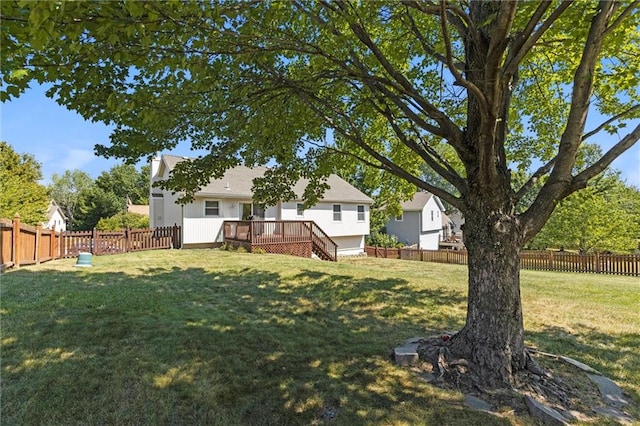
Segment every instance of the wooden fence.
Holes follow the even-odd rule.
[[[95,230],[89,231],[66,231],[62,233],[59,257],[75,257],[82,252],[87,252],[96,255],[112,254],[146,250],[176,248],[180,248],[181,240],[180,234],[181,230],[180,226],[175,225],[171,227],[144,229],[127,229],[119,231],[99,231]]]
[[[640,276],[640,254],[619,255],[613,254],[589,253],[584,254],[565,252],[539,251],[522,251],[520,255],[520,265],[522,269],[533,270],[592,273],[634,276]],[[423,250],[406,248],[398,249],[366,246],[366,251],[368,256],[389,258],[466,265],[467,263],[467,250]]]
[[[32,226],[20,223],[20,216],[16,215],[13,220],[0,219],[0,258],[2,270],[15,266],[35,264],[59,258],[77,257],[80,252],[87,252],[97,255],[111,254],[156,249],[180,248],[181,240],[181,228],[176,225],[169,227],[146,229],[130,229],[119,231],[73,231],[57,232],[53,230],[44,229],[40,226]]]
[[[374,257],[378,257],[396,259],[400,259],[400,249],[396,248],[392,248],[372,246],[366,246],[365,249],[367,256]]]
[[[35,226],[28,225],[20,223],[20,216],[16,215],[13,220],[0,219],[0,259],[1,263],[0,268],[2,270],[15,266],[34,264],[58,258],[60,238],[60,233],[55,232],[55,230],[42,229],[41,225]]]

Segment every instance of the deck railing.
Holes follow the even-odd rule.
[[[314,221],[276,220],[255,220],[253,221],[224,221],[223,232],[225,242],[235,242],[253,247],[261,247],[276,253],[285,253],[290,251],[282,247],[308,244],[312,249],[313,253],[326,260],[337,260],[337,245]]]

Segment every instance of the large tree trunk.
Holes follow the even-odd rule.
[[[479,377],[481,384],[491,387],[504,387],[514,383],[514,374],[526,367],[526,359],[519,279],[519,256],[521,240],[517,219],[513,216],[490,211],[485,207],[472,212],[465,217],[465,241],[469,257],[468,271],[469,289],[466,325],[451,341],[451,350],[456,354],[463,356],[471,362],[471,372]]]

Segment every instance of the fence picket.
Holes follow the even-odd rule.
[[[539,251],[521,251],[520,256],[520,269],[585,273],[595,273],[634,276],[640,276],[640,254],[618,255],[593,253],[595,254],[582,254],[563,252]],[[468,261],[466,250],[424,250],[407,248],[397,249],[387,249],[383,252],[379,247],[366,246],[365,250],[368,256],[380,257],[397,258],[404,260],[414,260],[430,262],[467,265]]]
[[[15,266],[38,263],[59,258],[77,257],[80,252],[90,252],[95,255],[121,253],[134,251],[175,248],[180,248],[181,234],[181,227],[176,225],[168,227],[130,230],[111,232],[102,232],[95,229],[91,231],[72,231],[56,232],[55,228],[51,230],[43,229],[39,226],[34,227],[21,223],[19,214],[15,214],[14,220],[0,219],[0,269],[3,270]]]

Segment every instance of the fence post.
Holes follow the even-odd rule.
[[[595,269],[596,273],[600,273],[600,257],[598,252],[596,250],[595,255]]]
[[[57,258],[56,251],[56,235],[55,224],[54,224],[51,229],[50,244],[49,251],[50,257],[52,260]]]
[[[20,230],[20,216],[17,212],[13,217],[12,247],[12,251],[11,260],[16,267],[19,267],[20,259],[19,260]]]
[[[40,247],[41,239],[42,225],[37,223],[36,228],[35,244],[34,251],[34,260],[36,264],[40,264]]]
[[[127,253],[131,251],[131,245],[130,236],[131,238],[130,228],[125,228],[125,252]]]
[[[97,232],[98,232],[95,227],[92,230],[92,232],[90,240],[90,250],[93,255],[98,255],[98,249]]]
[[[548,251],[548,270],[552,271],[554,270],[553,265],[553,253],[552,251]]]
[[[178,228],[177,224],[174,223],[174,224],[172,232],[172,249],[174,248],[178,248],[179,244],[178,239]]]

